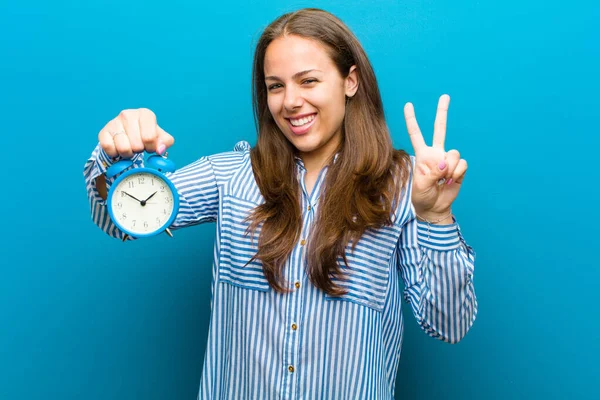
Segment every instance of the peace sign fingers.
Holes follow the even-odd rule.
[[[448,110],[450,101],[450,97],[446,94],[444,94],[439,99],[434,128],[433,142],[432,147],[444,150],[446,131]],[[427,147],[424,139],[417,122],[415,115],[413,104],[409,102],[405,105],[404,110],[406,125],[415,154]]]
[[[422,134],[419,128],[415,115],[414,108],[412,103],[407,103],[404,108],[404,112],[407,129],[409,134],[410,138],[415,154],[419,152],[423,149],[427,147]]]
[[[444,94],[439,99],[434,125],[433,142],[431,146],[427,145],[419,128],[416,119],[413,105],[409,102],[405,105],[404,110],[407,128],[415,154],[415,165],[412,186],[412,201],[418,215],[432,216],[434,220],[439,217],[448,215],[452,205],[460,189],[466,170],[466,161],[460,158],[460,153],[456,150],[445,151],[445,143],[448,111],[450,100],[448,95]]]
[[[446,93],[440,97],[438,104],[434,126],[433,147],[439,148],[443,150],[444,148],[445,139],[446,135],[447,117],[450,100],[450,98]]]

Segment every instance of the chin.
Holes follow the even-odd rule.
[[[320,143],[316,142],[309,137],[293,137],[290,141],[297,150],[302,153],[310,153],[316,150],[320,147]]]

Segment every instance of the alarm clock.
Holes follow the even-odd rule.
[[[156,154],[149,156],[144,167],[127,169],[133,165],[133,159],[121,160],[115,163],[106,171],[105,175],[110,178],[122,173],[114,182],[109,189],[106,203],[109,215],[114,224],[125,234],[123,242],[129,237],[136,238],[149,237],[164,232],[173,237],[169,227],[176,217],[179,207],[179,196],[173,182],[164,174],[176,170],[173,162],[167,159],[167,152],[163,156]]]

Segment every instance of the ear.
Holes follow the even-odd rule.
[[[350,69],[348,76],[345,79],[345,93],[347,97],[353,97],[358,89],[359,83],[358,78],[358,74],[356,65],[353,65]]]

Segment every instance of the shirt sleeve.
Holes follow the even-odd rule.
[[[474,322],[477,312],[477,303],[473,281],[475,254],[473,250],[465,241],[456,222],[448,225],[432,225],[419,221],[414,217],[405,224],[399,240],[398,249],[400,273],[405,285],[403,297],[410,306],[420,326],[428,335],[449,343],[457,343],[464,337]]]
[[[206,222],[216,221],[219,205],[219,193],[213,169],[209,157],[202,157],[196,161],[172,173],[165,174],[173,183],[179,195],[180,205],[178,213],[170,228],[175,229]],[[106,206],[106,201],[101,198],[96,187],[96,178],[105,173],[107,169],[120,159],[109,157],[98,144],[85,164],[83,173],[86,185],[87,195],[90,206],[92,219],[97,226],[111,237],[122,239],[126,236],[111,220]],[[137,154],[132,159],[133,165],[127,169],[144,167],[143,154]],[[107,190],[109,189],[118,176],[110,178],[106,177]],[[128,241],[135,238],[128,237]]]

